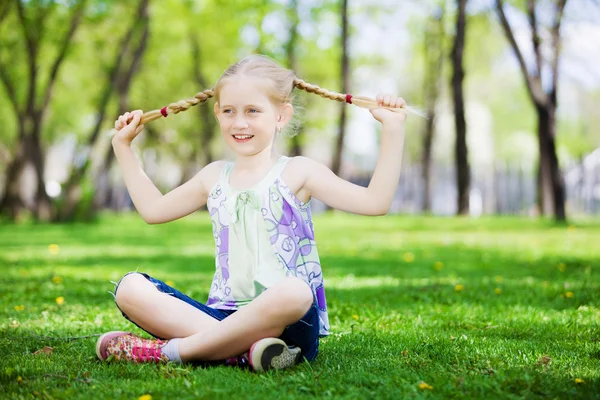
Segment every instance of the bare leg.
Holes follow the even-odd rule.
[[[167,339],[187,337],[199,333],[211,331],[217,324],[217,320],[183,301],[160,291],[140,273],[134,273],[126,276],[121,280],[116,295],[116,301],[120,309],[133,321],[145,330],[159,337]]]
[[[313,302],[313,295],[308,285],[299,278],[289,277],[261,294],[249,304],[222,321],[211,324],[210,329],[203,329],[192,335],[184,338],[179,342],[179,352],[183,362],[195,360],[219,360],[238,355],[248,350],[254,342],[267,337],[278,337],[287,326],[296,322],[306,314]]]

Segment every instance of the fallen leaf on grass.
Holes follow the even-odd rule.
[[[32,354],[37,355],[44,353],[42,354],[47,354],[52,355],[53,353],[53,348],[48,346],[44,346],[43,348],[39,349]]]
[[[544,355],[538,360],[537,365],[543,366],[546,367],[552,362],[552,360],[548,355]]]

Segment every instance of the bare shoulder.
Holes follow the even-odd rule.
[[[211,163],[207,165],[198,172],[194,178],[198,180],[207,194],[220,178],[221,173],[227,162],[223,160],[219,160]]]
[[[311,194],[306,185],[310,178],[322,168],[327,168],[326,166],[310,158],[303,156],[290,157],[290,159],[283,174],[283,178],[289,188],[296,196],[299,200],[306,202],[310,199]]]
[[[295,156],[290,158],[284,174],[284,178],[289,185],[293,181],[299,181],[303,184],[308,176],[311,170],[315,168],[315,165],[319,163],[310,158],[303,156]]]

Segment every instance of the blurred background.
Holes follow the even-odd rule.
[[[391,212],[451,215],[511,214],[559,219],[600,214],[600,2],[596,0],[319,0],[210,0],[194,1],[0,0],[0,213],[4,221],[89,221],[102,210],[133,210],[113,155],[109,135],[117,116],[132,109],[153,110],[211,87],[229,65],[252,53],[266,54],[294,71],[298,77],[332,91],[374,97],[380,92],[397,93],[430,117],[409,116],[400,183]],[[298,92],[296,100],[298,135],[277,140],[282,154],[308,156],[327,164],[343,178],[367,186],[378,158],[380,127],[367,110],[328,101],[313,95]],[[214,159],[232,158],[224,147],[210,101],[187,112],[151,123],[133,144],[145,171],[164,194],[182,183]],[[327,209],[316,200],[312,205],[316,212]]]

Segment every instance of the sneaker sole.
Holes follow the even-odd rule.
[[[291,350],[283,340],[274,338],[267,338],[258,341],[251,347],[249,354],[249,361],[255,371],[260,372],[272,369],[283,369],[288,368],[298,363],[301,356],[301,352],[300,348],[292,348]]]
[[[130,333],[131,332],[119,331],[112,331],[104,334],[99,337],[96,344],[96,352],[97,356],[100,360],[104,361],[107,357],[102,357],[101,350],[101,345],[104,340],[108,340],[112,337]]]

